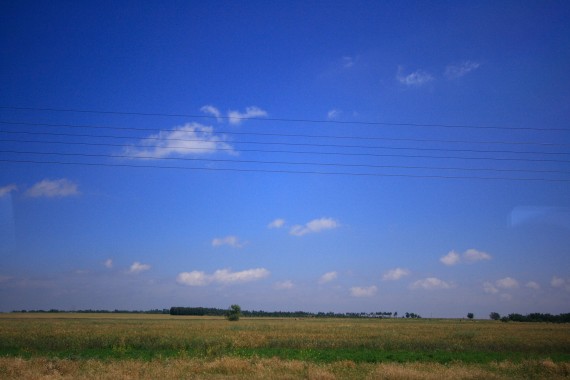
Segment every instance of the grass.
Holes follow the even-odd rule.
[[[570,377],[570,326],[563,324],[527,323],[505,323],[490,321],[371,319],[266,319],[243,318],[238,322],[229,322],[221,318],[126,314],[12,314],[0,314],[0,378],[26,377],[22,371],[52,367],[73,368],[70,373],[89,373],[91,367],[100,365],[121,368],[136,363],[142,368],[163,368],[166,372],[192,364],[192,368],[203,368],[194,375],[198,377],[226,376],[220,368],[231,364],[240,369],[231,376],[247,378],[253,373],[275,370],[269,377],[314,378],[319,372],[325,378],[430,378],[430,373],[480,373],[486,375],[472,378],[519,378],[522,372],[527,377],[543,378]],[[394,373],[396,377],[382,377],[381,373]],[[133,378],[145,378],[145,374],[137,374]]]

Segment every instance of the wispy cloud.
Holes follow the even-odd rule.
[[[469,263],[473,263],[481,261],[491,260],[492,258],[491,254],[474,249],[468,249],[460,256],[456,251],[452,250],[445,255],[440,258],[440,260],[444,265],[451,266],[458,264],[461,262]]]
[[[377,292],[377,287],[373,285],[374,286],[364,287],[354,287],[350,288],[351,295],[354,297],[370,297],[374,296]]]
[[[113,268],[114,264],[112,259],[108,258],[110,259],[104,260],[106,261],[102,264],[107,268],[109,269]]]
[[[1,198],[6,195],[13,191],[17,190],[17,186],[14,184],[10,184],[2,187],[0,187],[0,198]]]
[[[327,114],[327,119],[330,120],[336,120],[340,117],[341,113],[341,111],[337,109],[331,109]]]
[[[125,147],[124,151],[128,155],[134,158],[143,158],[152,159],[179,156],[197,155],[212,154],[221,151],[231,154],[236,154],[232,146],[224,141],[225,137],[215,134],[213,127],[204,125],[197,123],[188,123],[182,126],[179,126],[171,130],[161,131],[157,134],[153,134],[141,140],[135,145]]]
[[[307,234],[320,232],[326,230],[334,229],[340,226],[339,222],[332,218],[326,218],[324,217],[319,219],[315,219],[309,222],[304,225],[294,225],[290,230],[290,234],[296,236],[302,236]]]
[[[77,184],[67,179],[63,178],[54,180],[45,179],[42,181],[35,184],[24,193],[28,196],[36,198],[41,197],[53,198],[56,197],[65,197],[78,195],[79,193]]]
[[[530,281],[525,284],[526,287],[531,289],[538,290],[541,288],[540,284],[534,281]]]
[[[570,291],[570,280],[566,280],[563,278],[558,277],[554,275],[550,283],[552,287],[557,288],[562,288],[566,290],[566,291]]]
[[[226,237],[218,238],[214,238],[212,241],[212,246],[214,247],[218,247],[226,245],[235,248],[240,248],[244,247],[247,243],[247,242],[240,241],[240,239],[236,236],[231,235]]]
[[[244,121],[244,120],[253,118],[264,117],[268,115],[266,111],[256,106],[246,107],[246,112],[243,113],[238,111],[233,110],[228,112],[229,123],[232,124],[237,125]]]
[[[497,280],[495,285],[499,288],[506,289],[514,289],[519,287],[519,284],[517,280],[513,278],[509,277],[505,277],[505,278]]]
[[[413,86],[418,87],[426,84],[434,80],[434,77],[426,71],[420,70],[407,74],[404,73],[403,67],[399,66],[396,78],[401,84],[408,86]]]
[[[343,56],[341,60],[342,64],[343,67],[347,69],[350,68],[354,66],[358,58],[358,57],[347,56]]]
[[[485,293],[494,294],[498,293],[499,291],[494,285],[493,283],[489,282],[484,282],[483,285],[483,289]]]
[[[400,268],[396,268],[388,271],[383,275],[383,280],[389,281],[393,281],[401,279],[401,278],[410,274],[410,272],[408,269]]]
[[[283,219],[278,218],[269,223],[267,227],[271,229],[275,229],[282,228],[285,224],[286,221]]]
[[[319,284],[322,284],[330,282],[334,280],[338,277],[338,273],[336,271],[332,271],[324,274],[319,278]]]
[[[177,276],[177,282],[180,284],[190,286],[205,286],[213,283],[222,284],[230,284],[250,282],[262,279],[269,276],[270,272],[264,268],[256,268],[237,272],[233,272],[228,269],[223,269],[217,270],[212,274],[208,274],[202,271],[182,272]]]
[[[444,281],[435,277],[429,277],[424,279],[416,281],[410,285],[410,289],[418,289],[420,288],[429,290],[438,289],[449,289],[453,287],[452,284]]]
[[[131,266],[129,269],[128,273],[133,274],[137,274],[151,269],[151,266],[148,264],[144,264],[135,261]]]
[[[277,282],[273,285],[275,289],[282,290],[292,289],[294,286],[293,282],[289,280],[285,280],[287,281]]]
[[[446,78],[451,80],[459,78],[464,76],[474,70],[480,67],[480,63],[467,60],[462,62],[458,64],[451,64],[446,67],[444,74]]]
[[[200,110],[204,113],[214,116],[218,122],[222,120],[222,115],[218,108],[215,107],[211,105],[206,105],[200,108]]]

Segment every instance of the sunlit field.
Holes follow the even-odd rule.
[[[243,318],[237,322],[230,322],[221,318],[139,314],[0,314],[0,378],[150,378],[308,378],[323,379],[346,378],[438,378],[570,378],[570,326],[566,324],[528,323],[504,323],[496,321],[375,319],[293,319]]]

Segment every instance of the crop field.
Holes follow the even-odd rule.
[[[243,318],[235,323],[221,318],[139,314],[133,314],[9,313],[0,315],[0,379],[42,379],[81,378],[92,379],[217,378],[340,379],[437,379],[570,378],[570,325],[543,323],[503,323],[494,321],[377,319],[297,319]]]

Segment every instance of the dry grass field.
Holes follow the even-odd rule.
[[[229,322],[220,318],[138,314],[0,314],[0,379],[64,379],[81,378],[90,379],[221,378],[344,379],[439,379],[570,378],[570,326],[566,324],[526,323],[505,323],[490,321],[371,319],[242,319],[238,322]]]

